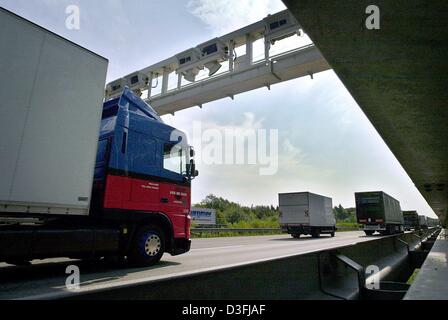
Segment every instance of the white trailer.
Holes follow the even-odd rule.
[[[0,8],[0,137],[0,167],[2,174],[0,181],[0,206],[3,213],[19,214],[88,215],[94,170],[108,60],[28,21],[6,10]]]
[[[280,221],[280,225],[282,229],[290,234],[295,238],[299,238],[303,234],[310,234],[315,238],[319,237],[323,232],[329,234],[334,237],[336,229],[336,220],[333,211],[332,199],[331,198],[307,192],[297,192],[293,193],[283,193],[279,194]]]
[[[419,223],[420,229],[428,229],[428,221],[427,217],[423,215],[419,215]]]

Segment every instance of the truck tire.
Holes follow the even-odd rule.
[[[335,231],[334,231],[330,233],[331,237],[335,237]]]
[[[165,236],[162,230],[155,226],[150,225],[142,227],[137,231],[133,239],[128,257],[129,262],[133,265],[142,267],[147,266],[151,266],[157,264],[163,256],[165,248]]]
[[[372,236],[374,233],[374,231],[370,230],[366,230],[364,231],[367,236]]]
[[[319,230],[314,229],[314,230],[311,231],[311,234],[312,238],[318,238],[320,237],[320,233]]]
[[[292,234],[292,237],[296,239],[299,239],[301,235],[299,234]]]
[[[388,235],[393,235],[397,233],[396,230],[396,226],[394,225],[390,225],[387,230]]]

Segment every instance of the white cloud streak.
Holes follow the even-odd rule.
[[[268,15],[286,9],[283,3],[279,0],[190,0],[187,6],[188,10],[210,28],[215,34],[224,34],[262,19]]]

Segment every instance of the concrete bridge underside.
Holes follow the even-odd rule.
[[[446,21],[448,14],[448,1],[412,1],[408,0],[378,1],[349,0],[345,1],[311,0],[283,0],[289,9],[319,49],[401,164],[436,214],[444,220],[448,212],[448,27]],[[365,25],[367,5],[377,5],[380,10],[380,30],[368,30]]]

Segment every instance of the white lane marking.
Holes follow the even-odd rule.
[[[202,248],[194,249],[194,248],[189,251],[202,251],[209,250],[224,249],[233,248],[242,247],[245,245],[238,245],[234,246],[230,246],[214,247]]]

